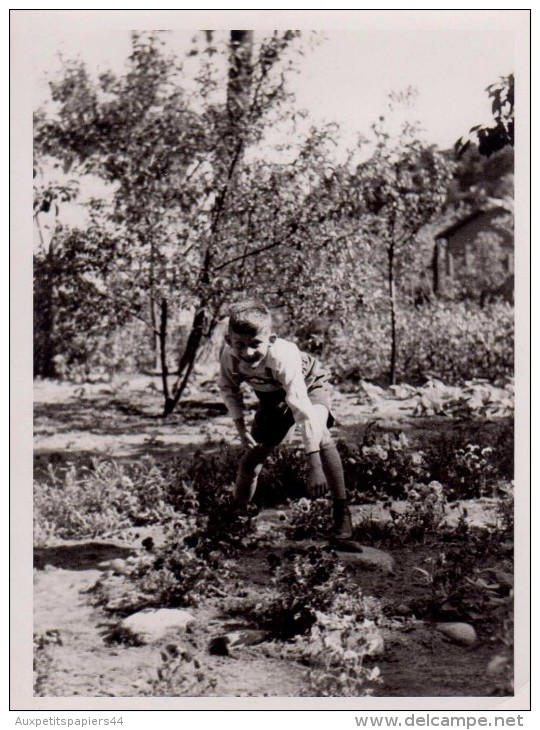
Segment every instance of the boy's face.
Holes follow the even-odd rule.
[[[265,358],[269,347],[276,339],[276,335],[271,333],[269,329],[262,329],[253,334],[238,334],[233,331],[229,331],[227,336],[225,337],[226,341],[233,351],[236,357],[245,363],[255,367]]]

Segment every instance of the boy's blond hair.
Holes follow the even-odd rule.
[[[272,316],[266,305],[256,300],[246,300],[232,305],[229,311],[229,332],[233,332],[237,334],[254,335],[263,330],[271,330],[272,324]]]

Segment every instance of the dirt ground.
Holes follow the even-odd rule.
[[[91,589],[99,578],[110,573],[112,562],[140,548],[143,533],[126,540],[78,541],[48,546],[37,552],[34,573],[34,634],[58,631],[62,643],[51,641],[40,654],[36,693],[42,696],[125,697],[151,694],[149,682],[156,677],[162,645],[180,638],[173,634],[140,647],[109,643],[112,617],[92,605]],[[234,432],[215,392],[192,393],[181,412],[164,421],[160,418],[161,400],[156,384],[150,378],[134,381],[79,386],[44,382],[36,383],[34,397],[35,474],[43,474],[49,463],[84,462],[97,455],[129,459],[148,454],[160,457],[234,438]],[[380,696],[486,696],[493,692],[493,680],[486,676],[486,666],[497,651],[487,635],[478,632],[478,641],[470,647],[452,643],[428,620],[383,630],[385,651],[372,662],[378,666],[384,681],[374,692]],[[217,681],[207,696],[234,697],[258,696],[295,697],[304,695],[306,667],[262,644],[240,648],[229,656],[200,655],[204,669]],[[386,428],[404,430],[416,437],[446,426],[443,418],[414,418],[412,401],[393,399],[374,406],[355,394],[336,394],[337,437],[354,441],[367,421],[377,421]],[[355,565],[355,578],[365,594],[406,608],[427,590],[415,568],[422,565],[426,555],[419,549],[386,550],[395,563],[392,574],[375,566]],[[220,611],[219,599],[193,611],[198,646],[206,646],[210,638],[227,630],[231,620]],[[264,549],[245,555],[236,568],[253,589],[262,588],[270,581]],[[492,505],[486,500],[468,504],[470,516],[479,523],[489,518]],[[265,510],[257,517],[259,531],[276,524],[275,510]],[[357,524],[365,510],[375,510],[378,506],[356,506],[353,517]]]

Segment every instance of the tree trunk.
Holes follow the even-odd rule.
[[[229,130],[233,149],[236,141],[234,137],[242,136],[241,126],[245,112],[248,108],[251,85],[252,69],[253,30],[230,30],[230,46],[227,93],[227,107]]]
[[[186,387],[193,368],[200,345],[204,335],[204,324],[206,316],[206,310],[202,305],[196,313],[193,322],[190,334],[180,361],[178,369],[177,379],[173,387],[173,396],[164,393],[165,397],[164,418],[173,412],[183,393]]]
[[[160,321],[159,330],[158,327],[156,309],[155,303],[151,295],[150,300],[150,320],[152,332],[152,357],[153,359],[152,368],[156,370],[160,370],[162,359],[162,351],[161,332],[162,322]]]
[[[391,346],[390,369],[389,379],[391,385],[395,384],[396,376],[397,346],[396,319],[396,297],[394,275],[394,246],[393,242],[389,245],[388,252],[388,274],[389,296],[390,307],[391,329]]]
[[[163,299],[161,303],[161,310],[159,334],[158,338],[160,362],[161,366],[162,387],[165,403],[170,399],[170,395],[168,381],[167,352],[167,339],[168,317],[168,304],[166,299]]]
[[[249,105],[252,71],[253,30],[231,30],[230,35],[230,45],[227,90],[227,106],[228,128],[224,137],[225,152],[222,169],[218,168],[216,172],[221,179],[211,226],[212,240],[206,252],[199,279],[203,293],[211,280],[212,268],[212,250],[218,244],[221,225],[221,217],[225,210],[227,193],[236,168],[242,156],[244,132],[243,127],[245,114]],[[194,318],[190,334],[179,364],[177,379],[173,387],[172,396],[164,391],[165,403],[163,416],[165,417],[173,412],[184,392],[192,372],[200,346],[205,335],[204,328],[207,312],[204,295]]]
[[[55,342],[55,308],[54,285],[54,234],[51,238],[48,251],[44,255],[44,278],[45,289],[41,294],[40,301],[34,302],[34,306],[38,305],[40,309],[39,316],[41,327],[41,336],[39,340],[39,352],[35,353],[34,360],[34,374],[47,378],[54,378],[58,376],[54,359],[56,353]],[[45,251],[44,240],[37,215],[36,218],[43,252]]]

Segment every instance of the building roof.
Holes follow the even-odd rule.
[[[510,212],[509,208],[504,201],[493,200],[492,204],[489,203],[481,208],[479,208],[455,223],[449,226],[435,236],[435,240],[443,238],[447,238],[474,220],[481,216],[495,211]]]

